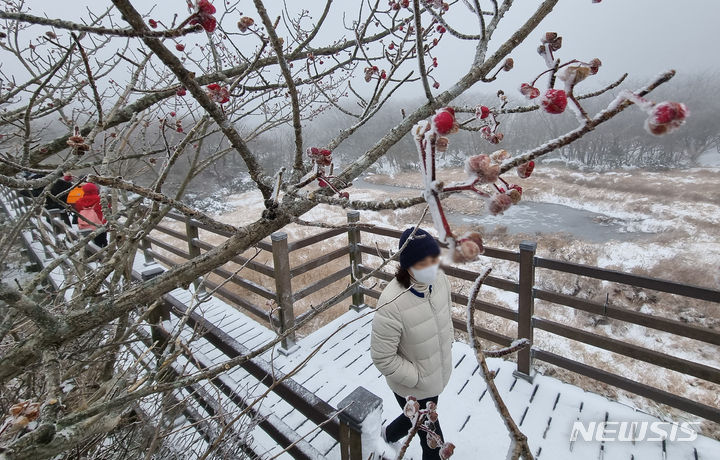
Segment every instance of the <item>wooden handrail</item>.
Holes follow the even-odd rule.
[[[328,239],[345,233],[348,230],[344,228],[336,228],[321,232],[317,234],[292,242],[288,244],[288,251],[292,252],[297,250]]]
[[[649,277],[596,267],[551,259],[536,257],[535,262],[536,267],[594,278],[654,290],[712,302],[720,303],[720,290],[713,289],[680,283],[667,280]]]
[[[209,280],[205,279],[204,284],[208,290],[215,292],[220,296],[228,300],[233,305],[253,314],[259,318],[267,321],[269,314],[269,312],[257,305],[251,302],[222,286]]]
[[[302,289],[296,290],[293,296],[295,301],[299,300],[311,294],[324,287],[325,287],[350,275],[350,267],[345,267],[337,271]]]
[[[244,265],[248,268],[271,278],[274,278],[274,268],[268,265],[238,255],[232,258],[231,261],[240,265]],[[216,246],[198,239],[193,239],[192,244],[199,248],[207,251],[215,248]]]
[[[191,225],[204,230],[210,233],[216,234],[221,236],[228,237],[232,236],[232,233],[215,228],[207,225],[201,222],[195,220],[191,220]],[[170,211],[166,213],[165,217],[174,220],[185,223],[187,219],[185,215]],[[256,246],[263,250],[270,252],[273,250],[270,243],[263,241],[261,241],[256,244]],[[181,235],[179,238],[184,239]]]
[[[517,312],[510,309],[476,299],[473,305],[479,310],[517,322]],[[451,297],[453,301],[462,305],[467,304],[467,296],[452,292]],[[374,277],[386,281],[392,280],[394,276],[386,272],[380,271],[375,273]],[[373,270],[360,264],[359,268],[362,274],[371,273]]]
[[[265,287],[245,278],[243,278],[232,272],[219,267],[211,272],[240,287],[267,299],[275,299],[276,293],[272,290]]]
[[[146,236],[145,239],[152,244],[182,258],[186,260],[190,259],[190,255],[186,252],[179,249],[173,245],[158,239],[151,236]]]
[[[485,281],[484,285],[500,289],[517,293],[518,291],[518,283],[508,280],[492,276],[489,276]],[[455,267],[447,266],[443,264],[441,266],[447,275],[469,281],[474,281],[478,274],[478,273],[470,270],[462,269]],[[370,247],[362,244],[358,244],[359,250],[363,253],[375,255],[378,255],[377,248]],[[387,251],[381,249],[380,252],[384,258],[390,257]],[[361,265],[367,274],[372,270]]]
[[[655,365],[715,383],[720,384],[720,369],[694,362],[656,351],[640,346],[587,331],[542,318],[534,317],[533,322],[534,328],[542,330],[570,339]]]
[[[187,236],[186,234],[162,225],[156,225],[153,229],[153,231],[157,231],[168,235],[183,241],[187,241]]]
[[[489,247],[485,247],[484,256],[486,257],[519,262],[519,254],[518,252]],[[403,232],[403,230],[396,229],[379,226],[359,226],[359,231],[399,239]],[[447,248],[447,243],[440,242],[438,243],[442,248]]]
[[[499,305],[476,299],[473,304],[474,308],[480,311],[512,321],[517,323],[518,319],[518,312],[509,308],[503,307]],[[451,297],[452,301],[461,305],[466,305],[468,301],[468,297],[458,293],[452,292]],[[465,330],[465,326],[463,325],[460,330]]]
[[[704,327],[692,325],[681,321],[668,319],[658,316],[612,306],[567,295],[535,288],[534,293],[536,299],[542,300],[595,314],[654,329],[720,346],[720,332]]]
[[[290,271],[291,276],[294,277],[321,266],[329,262],[349,254],[350,250],[346,245],[336,249],[293,268]]]

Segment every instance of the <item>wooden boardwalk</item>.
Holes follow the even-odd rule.
[[[329,459],[339,458],[339,443],[311,422],[277,394],[269,391],[257,407],[256,417],[264,420],[289,437],[308,458]],[[197,313],[232,337],[238,345],[252,350],[274,339],[276,333],[216,297],[211,298],[197,306]],[[243,368],[238,367],[220,377],[220,381],[199,384],[201,390],[217,400],[219,405],[229,418],[242,410],[243,403],[239,404],[230,391],[250,402],[266,393],[267,387]],[[192,360],[182,357],[178,360],[185,374],[190,374],[202,367],[223,362],[229,358],[194,329],[186,326],[179,335],[192,351]],[[285,451],[259,426],[252,430],[253,452],[268,459],[279,454],[278,458],[289,459],[294,457]],[[269,366],[271,361],[277,371],[285,371],[289,366],[283,355],[271,350],[254,360]],[[189,289],[176,289],[167,294],[182,304],[191,306],[197,303],[192,285]],[[138,252],[133,269],[139,272],[153,268],[144,264],[144,257]],[[173,314],[167,328],[169,333],[174,332],[180,320]],[[201,407],[195,407],[201,417],[212,418],[214,414]],[[207,444],[199,440],[193,452],[202,453]],[[193,398],[188,390],[183,390],[182,397],[192,402]],[[146,332],[150,335],[150,327],[146,326]],[[315,388],[305,387],[314,392]],[[322,394],[317,395],[324,400]]]
[[[488,365],[497,372],[496,383],[514,418],[528,438],[538,459],[675,460],[713,460],[720,459],[720,442],[701,436],[694,442],[654,442],[646,441],[605,443],[587,442],[580,438],[571,445],[570,436],[574,420],[591,421],[655,421],[659,419],[625,405],[543,375],[536,375],[532,383],[512,376],[516,363],[491,358]],[[278,357],[277,364],[287,367],[300,361],[322,342],[327,339],[321,350],[298,375],[298,380],[310,388],[317,389],[321,397],[339,401],[357,386],[363,386],[384,399],[384,419],[392,419],[401,412],[383,377],[372,364],[369,351],[372,314],[366,315],[367,311],[358,313],[350,311],[326,326],[299,341],[300,350],[289,357]],[[440,397],[438,411],[446,439],[456,444],[455,458],[504,459],[509,441],[508,434],[489,396],[471,348],[464,343],[455,342],[453,346],[453,374],[447,387]],[[419,443],[415,440],[410,458],[420,459]],[[345,324],[344,328],[328,339],[331,334]]]
[[[720,460],[720,442],[699,435],[693,442],[647,441],[605,442],[569,441],[574,421],[597,422],[661,421],[641,411],[543,375],[536,375],[532,383],[512,375],[517,364],[499,359],[489,359],[489,364],[496,372],[496,382],[514,418],[528,436],[531,446],[538,459]],[[317,352],[293,377],[293,385],[336,407],[343,398],[361,385],[383,399],[383,419],[393,419],[401,412],[384,379],[372,364],[369,351],[372,311],[368,308],[359,312],[349,311],[327,325],[298,341],[298,349],[288,356],[271,349],[253,361],[279,373],[289,373],[312,354]],[[439,402],[440,419],[446,439],[456,444],[455,458],[504,459],[509,437],[486,391],[471,349],[464,343],[453,344],[453,375]],[[178,390],[174,396],[184,406],[183,416],[174,422],[180,434],[186,428],[182,443],[174,458],[198,458],[217,434],[217,425],[204,428],[203,420],[231,419],[246,408],[246,404],[267,392],[267,386],[245,369],[238,367],[211,381]],[[336,439],[287,401],[272,391],[251,410],[257,424],[247,442],[247,450],[263,458],[283,458],[340,459],[340,447]],[[212,297],[196,307],[199,316],[228,335],[236,349],[253,350],[274,339],[276,333],[218,298]],[[179,335],[191,351],[191,356],[181,356],[175,366],[177,373],[188,375],[204,367],[226,361],[229,356],[204,336],[204,332],[185,325]],[[22,232],[23,242],[37,263],[46,264],[56,256],[36,241],[36,230]],[[154,364],[145,344],[139,341],[128,346],[125,358],[128,363],[137,360],[151,368]],[[189,308],[195,303],[193,287],[173,290],[167,297]],[[65,283],[64,267],[58,266],[49,278],[56,289]],[[132,268],[138,273],[160,266],[146,264],[142,253],[138,253]],[[172,316],[162,324],[171,335],[179,324],[178,316]],[[392,447],[384,445],[377,436],[377,451],[392,459]],[[415,439],[406,458],[420,460],[419,444]],[[160,401],[149,397],[143,404],[152,413]],[[278,444],[277,436],[285,438],[291,446],[286,453]],[[151,329],[148,324],[141,335],[150,337]],[[36,225],[48,225],[43,219],[34,218]],[[64,295],[71,296],[73,291],[67,288]],[[12,217],[15,210],[6,208]]]
[[[537,458],[557,460],[567,459],[688,460],[720,460],[720,442],[700,435],[694,442],[629,441],[625,442],[586,442],[581,437],[573,442],[569,440],[575,420],[586,422],[621,421],[661,421],[651,415],[547,376],[536,375],[532,383],[514,376],[515,363],[491,358],[488,363],[496,372],[496,383],[514,418],[528,438]],[[359,312],[349,311],[327,325],[298,341],[299,349],[287,356],[272,350],[262,355],[263,361],[272,362],[277,370],[287,372],[302,362],[316,349],[321,348],[294,377],[295,381],[320,398],[335,405],[357,387],[361,385],[383,399],[383,420],[390,420],[399,414],[400,410],[384,378],[372,364],[369,352],[372,312],[369,308]],[[455,342],[453,346],[453,375],[439,402],[439,414],[446,439],[457,445],[455,457],[459,459],[476,458],[475,452],[483,452],[483,459],[503,459],[509,443],[508,434],[488,395],[471,348],[464,343]],[[318,458],[339,459],[337,442],[278,397],[270,393],[261,412],[272,414],[274,420],[305,439],[307,449],[316,452]],[[199,307],[204,317],[231,335],[236,340],[251,349],[273,339],[275,333],[217,298]],[[253,393],[251,388],[258,383],[242,369],[236,369],[226,377],[228,384],[251,396],[259,393],[264,387]],[[215,362],[222,362],[226,357],[201,337],[190,343],[194,353]],[[255,432],[256,452],[272,457],[279,448],[259,427]],[[192,291],[178,289],[170,293],[181,301],[190,303]],[[419,444],[415,439],[407,458],[420,460]],[[382,449],[389,458],[393,458],[393,451],[378,440],[378,450]],[[203,386],[212,394],[218,393],[210,382]],[[142,264],[141,256],[135,264]],[[184,336],[189,339],[190,329]]]

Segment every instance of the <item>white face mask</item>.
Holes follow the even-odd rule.
[[[434,264],[421,269],[415,269],[411,267],[410,272],[414,279],[421,283],[427,284],[431,284],[435,282],[439,268],[439,264]]]

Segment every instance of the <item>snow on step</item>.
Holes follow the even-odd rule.
[[[612,421],[656,421],[660,419],[630,407],[547,376],[536,375],[532,383],[514,376],[515,363],[491,357],[488,361],[489,368],[497,371],[495,382],[514,419],[529,438],[531,447],[538,459],[659,460],[720,460],[720,442],[700,435],[695,442],[671,442],[663,443],[646,441],[609,443],[587,442],[580,437],[571,446],[570,437],[574,420],[602,422],[606,416]],[[277,357],[288,369],[300,362],[322,343],[322,348],[296,376],[296,380],[325,400],[335,404],[360,385],[383,399],[383,419],[388,422],[400,414],[400,408],[384,379],[372,364],[369,349],[372,313],[366,310],[360,312],[350,311],[299,341],[300,350],[288,357]],[[438,411],[446,439],[456,444],[455,459],[475,458],[480,451],[486,460],[505,459],[509,440],[508,433],[487,392],[471,347],[456,341],[453,345],[453,372],[450,382],[439,398]],[[414,440],[406,458],[420,460],[421,452],[418,440]]]

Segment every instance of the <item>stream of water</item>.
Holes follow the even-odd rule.
[[[445,213],[448,220],[451,224],[471,226],[475,225],[482,226],[486,232],[505,227],[509,233],[516,234],[520,233],[537,234],[566,233],[583,240],[595,242],[605,242],[613,240],[625,241],[638,239],[649,235],[648,233],[627,231],[627,227],[621,220],[602,214],[549,202],[522,201],[518,204],[513,206],[502,215],[494,216],[489,214],[473,215],[447,211]],[[387,185],[371,183],[361,178],[353,181],[353,187],[360,189],[367,189],[384,191],[391,193],[401,190],[408,191],[416,188],[393,185]]]

